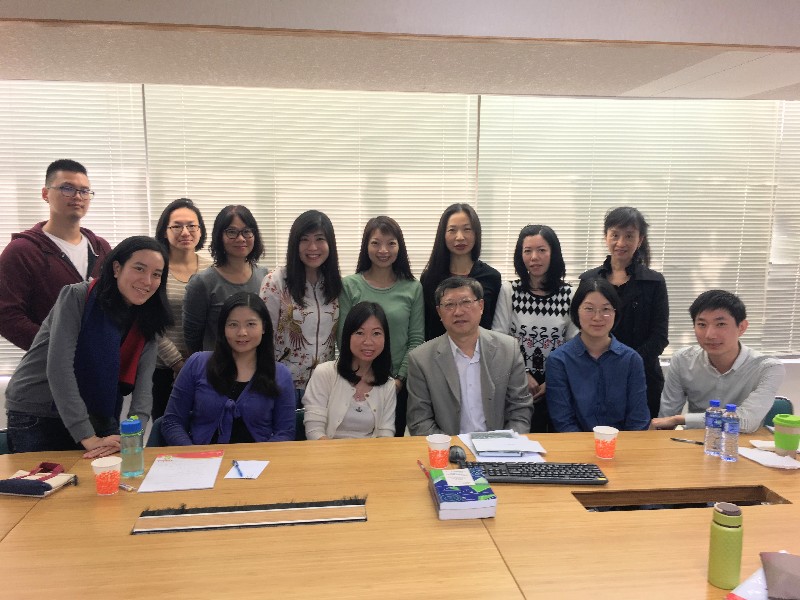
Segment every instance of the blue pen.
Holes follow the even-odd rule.
[[[240,477],[240,478],[244,478],[244,475],[241,469],[237,460],[233,460],[232,463],[237,472]]]

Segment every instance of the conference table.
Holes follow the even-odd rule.
[[[224,449],[224,458],[213,489],[149,493],[120,492],[112,497],[96,496],[90,464],[76,452],[0,456],[0,477],[53,458],[80,477],[80,486],[69,486],[44,499],[0,497],[0,598],[429,598],[700,598],[721,599],[727,593],[706,583],[710,507],[651,510],[589,510],[585,507],[682,504],[719,500],[750,501],[744,507],[743,579],[760,567],[760,551],[786,550],[800,555],[797,526],[800,521],[800,472],[769,469],[743,458],[732,464],[705,456],[700,446],[670,441],[671,436],[700,439],[702,431],[621,432],[614,460],[596,460],[591,433],[531,435],[546,447],[548,462],[598,462],[610,481],[604,486],[493,484],[499,502],[495,519],[439,521],[424,477],[415,461],[428,458],[425,438],[311,441],[195,447],[190,450]],[[142,510],[335,500],[366,495],[367,521],[272,527],[130,535]],[[270,461],[258,480],[224,479],[233,459]],[[157,455],[188,449],[146,448],[145,465],[150,466]],[[766,432],[742,438],[766,439]],[[770,504],[758,504],[762,495]]]

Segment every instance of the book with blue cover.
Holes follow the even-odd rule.
[[[485,477],[480,466],[467,469],[430,469],[429,473],[430,481],[430,489],[438,510],[440,520],[495,517],[497,498]]]

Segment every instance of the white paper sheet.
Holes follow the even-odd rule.
[[[223,450],[215,451],[158,455],[138,490],[139,493],[150,492],[203,489],[213,488],[222,461]]]
[[[785,469],[800,469],[800,462],[789,456],[780,456],[772,452],[744,447],[739,447],[739,454],[762,465],[769,467]]]
[[[472,437],[470,433],[465,433],[458,436],[474,455],[477,462],[528,462],[533,463],[546,461],[542,456],[546,451],[540,443],[515,433],[520,443],[519,447],[523,449],[523,455],[514,454],[507,456],[494,455],[490,456],[478,454],[472,441]]]
[[[269,461],[250,460],[238,461],[237,462],[242,474],[241,476],[234,465],[232,466],[228,473],[225,475],[224,479],[257,479],[269,463]]]

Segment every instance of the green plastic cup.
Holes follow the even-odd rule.
[[[800,445],[800,416],[796,416],[788,414],[779,414],[774,417],[773,422],[775,430],[774,435],[776,454],[784,456],[790,455],[794,456]]]

